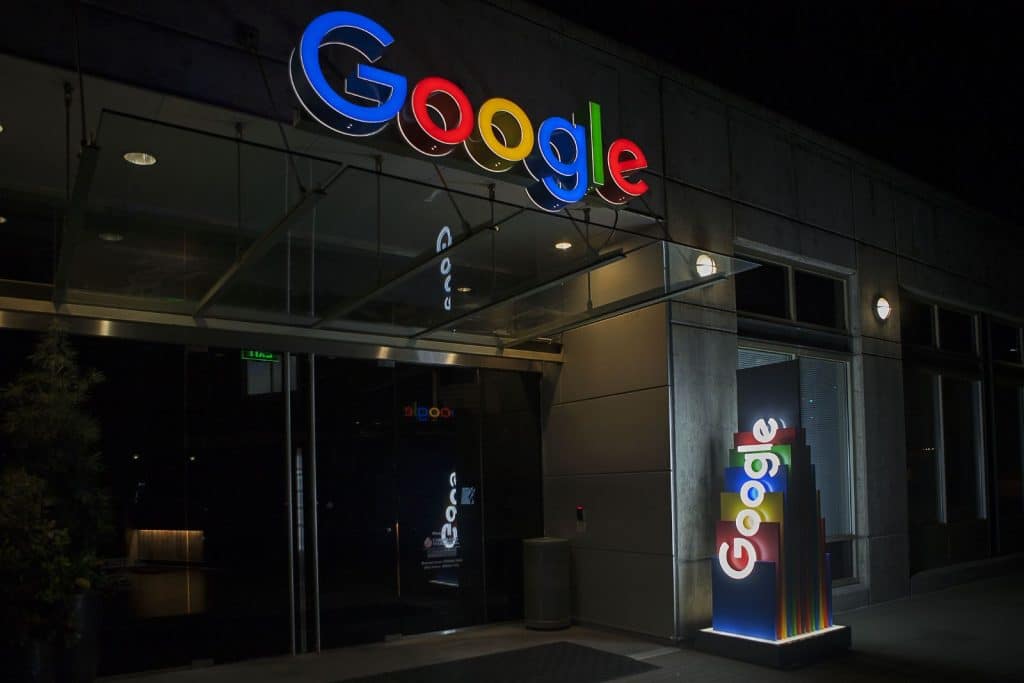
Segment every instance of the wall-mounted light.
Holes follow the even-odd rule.
[[[0,216],[0,225],[4,224],[7,222],[7,218],[4,216]]]
[[[132,165],[143,166],[151,166],[156,164],[156,157],[151,154],[144,152],[128,152],[123,155],[124,160]]]
[[[891,315],[892,309],[890,302],[883,296],[878,296],[875,301],[873,309],[876,316],[880,321],[886,321],[889,317]]]
[[[717,273],[718,268],[717,264],[711,256],[707,254],[701,254],[696,258],[695,267],[699,277],[707,277],[716,273]]]

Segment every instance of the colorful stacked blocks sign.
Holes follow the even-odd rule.
[[[724,490],[721,494],[721,516],[716,527],[717,558],[712,562],[712,626],[716,632],[776,641],[832,627],[830,557],[825,551],[824,528],[814,471],[803,429],[785,427],[774,418],[758,418],[749,432],[736,432],[724,478]]]

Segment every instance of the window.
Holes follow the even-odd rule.
[[[743,313],[772,317],[834,329],[846,330],[846,316],[845,285],[843,280],[802,270],[790,266],[759,261],[760,267],[738,274],[735,278],[737,310]]]
[[[963,353],[975,353],[974,334],[974,320],[973,316],[939,307],[938,315],[939,323],[939,346],[942,350]]]
[[[907,464],[909,523],[911,527],[938,522],[941,516],[941,502],[939,497],[940,469],[939,460],[938,405],[938,376],[930,372],[909,370],[904,375],[905,436]]]
[[[1024,549],[1024,534],[1020,533],[1024,525],[1024,483],[1022,477],[1024,462],[1024,432],[1024,415],[1022,411],[1022,387],[1018,384],[997,383],[995,387],[994,415],[995,421],[994,443],[996,456],[997,498],[995,509],[999,520],[998,548],[1000,553],[1016,552]]]
[[[941,381],[942,398],[943,458],[945,470],[946,510],[946,521],[953,522],[983,518],[985,514],[981,484],[983,478],[978,428],[979,423],[980,383],[949,376],[942,376]]]
[[[1021,362],[1020,328],[1014,327],[996,322],[992,322],[990,327],[991,349],[993,360],[1017,363]]]
[[[900,314],[902,343],[920,346],[934,346],[934,329],[933,306],[907,297],[901,297],[902,310]]]
[[[788,318],[788,284],[787,269],[782,266],[762,262],[760,267],[740,273],[735,276],[736,298],[737,309],[741,311],[780,318]]]
[[[844,290],[842,281],[794,269],[794,283],[796,318],[797,322],[804,322],[842,330],[846,327],[844,301]]]
[[[821,510],[825,519],[828,550],[831,554],[833,579],[838,580],[854,576],[852,539],[854,532],[851,462],[850,400],[848,379],[849,365],[845,360],[815,357],[794,351],[739,347],[737,367],[741,369],[782,362],[798,358],[800,362],[800,377],[801,425],[805,431],[816,473],[816,484],[821,496]]]

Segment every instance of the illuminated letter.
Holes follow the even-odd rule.
[[[441,532],[441,539],[444,547],[449,549],[454,548],[457,542],[458,536],[457,528],[450,523],[447,523],[443,525]]]
[[[752,573],[757,559],[756,555],[756,551],[752,543],[745,538],[733,538],[733,558],[740,559],[746,552],[747,560],[746,565],[740,570],[733,569],[729,563],[727,556],[729,548],[729,544],[723,542],[720,546],[718,555],[720,566],[724,573],[731,578],[737,580],[744,579]]]
[[[452,472],[450,475],[449,482],[450,482],[450,486],[455,487],[456,485],[456,472]]]
[[[744,454],[744,471],[746,475],[752,479],[760,479],[764,477],[766,473],[773,478],[778,472],[781,462],[777,455],[769,451]],[[755,462],[760,463],[759,469],[755,471],[753,467]]]
[[[589,102],[590,159],[591,183],[595,186],[599,187],[605,183],[604,175],[601,109],[599,103]]]
[[[526,167],[531,176],[539,182],[529,187],[527,191],[531,199],[539,208],[551,212],[557,212],[565,206],[582,200],[587,190],[588,182],[585,128],[560,117],[553,117],[544,121],[538,130],[536,150],[526,161]]]
[[[620,138],[609,145],[607,156],[608,173],[610,180],[597,189],[597,193],[606,201],[612,204],[620,205],[644,194],[648,189],[647,183],[642,180],[631,181],[627,178],[627,174],[647,168],[647,161],[645,156],[638,146],[630,140]]]
[[[747,481],[741,486],[740,493],[740,498],[747,507],[752,508],[757,507],[764,499],[766,491],[763,484],[755,479]],[[754,496],[750,497],[750,491],[754,491]]]
[[[477,115],[477,129],[464,143],[465,149],[472,160],[483,169],[493,172],[503,172],[508,170],[516,163],[525,159],[530,153],[534,145],[534,132],[531,122],[521,107],[508,99],[500,98],[493,98],[486,101],[480,108]]]
[[[750,508],[745,508],[738,513],[735,520],[735,524],[738,531],[744,536],[749,537],[755,535],[759,529],[761,522],[761,517],[756,511]]]
[[[778,422],[773,418],[769,418],[766,425],[765,419],[761,418],[756,421],[752,429],[752,433],[755,439],[761,443],[770,443],[776,436],[779,426]]]
[[[312,21],[303,32],[298,49],[292,52],[289,62],[289,72],[293,90],[307,112],[321,124],[340,133],[353,136],[366,136],[376,134],[399,112],[406,98],[407,86],[405,77],[365,64],[357,64],[354,74],[345,78],[344,93],[372,102],[376,106],[358,105],[343,97],[328,83],[321,68],[319,56],[321,47],[328,45],[341,45],[351,48],[372,63],[381,58],[384,49],[394,42],[392,35],[380,25],[367,17],[351,12],[336,11],[323,14]]]
[[[398,128],[403,137],[414,149],[428,156],[440,157],[449,154],[454,147],[467,139],[473,128],[473,114],[471,105],[466,95],[459,87],[447,80],[437,77],[423,78],[413,89],[409,101],[398,116]],[[431,118],[431,111],[440,119],[440,125]]]

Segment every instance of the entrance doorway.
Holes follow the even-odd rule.
[[[540,488],[539,377],[531,374],[467,368],[403,365],[386,362],[316,357],[315,364],[314,428],[317,469],[318,575],[306,583],[317,582],[320,617],[311,612],[307,625],[311,634],[319,626],[322,647],[326,648],[521,616],[521,539],[542,533]]]

